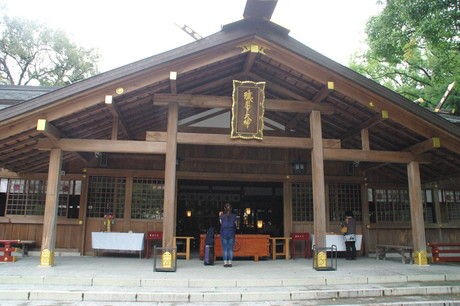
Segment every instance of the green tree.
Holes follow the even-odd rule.
[[[4,16],[0,21],[0,84],[23,85],[62,86],[84,79],[97,73],[96,63],[99,57],[94,50],[81,48],[72,43],[63,32],[50,29],[45,26],[32,21],[21,19],[14,19]]]
[[[456,85],[444,105],[443,109],[460,110],[460,12],[458,0],[388,0],[381,14],[370,19],[366,27],[368,50],[353,57],[350,67],[413,101],[421,102],[425,106],[432,109],[439,103],[449,84],[455,81]]]

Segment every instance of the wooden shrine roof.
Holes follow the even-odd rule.
[[[211,101],[220,100],[216,96],[229,98],[232,94],[232,80],[267,81],[265,97],[273,102],[287,105],[290,101],[327,108],[334,111],[322,114],[323,138],[342,140],[342,148],[361,149],[360,129],[368,127],[371,149],[381,151],[405,151],[438,136],[442,147],[424,151],[424,156],[430,159],[431,163],[421,165],[422,179],[428,181],[460,174],[460,127],[423,108],[392,91],[333,61],[290,37],[288,30],[270,21],[270,6],[266,12],[224,26],[220,32],[167,52],[144,59],[50,92],[28,101],[0,110],[0,167],[17,172],[47,172],[49,152],[36,150],[38,141],[47,137],[36,129],[37,119],[46,118],[58,132],[61,138],[90,139],[110,139],[114,114],[118,116],[120,123],[118,140],[145,140],[147,131],[166,131],[166,104],[158,98],[163,94],[170,94],[176,90],[177,94],[198,95],[205,101],[202,105],[182,103],[179,113],[179,121],[193,116],[197,118],[194,122],[200,121],[200,114],[217,107]],[[309,113],[281,108],[266,109],[265,115],[272,123],[265,135],[289,137],[309,137]],[[92,157],[87,153],[65,152],[65,162],[87,163]],[[203,128],[186,123],[178,127],[180,132],[203,132]],[[207,133],[229,134],[229,126],[221,128],[205,129]],[[399,175],[405,175],[405,167],[389,164],[389,168]],[[378,164],[370,162],[359,164],[364,169],[378,169]],[[176,71],[178,75],[174,88],[169,78],[170,71]],[[104,96],[113,94],[113,103],[111,107],[104,104]],[[329,81],[335,82],[333,91],[326,88]],[[116,88],[124,88],[122,95],[115,93]],[[250,46],[260,46],[252,50]],[[248,15],[252,11],[247,7]]]

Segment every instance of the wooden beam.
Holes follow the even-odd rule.
[[[151,154],[165,154],[166,150],[166,146],[165,142],[151,142],[141,141],[121,140],[113,141],[115,140],[95,139],[61,139],[53,144],[53,143],[46,139],[40,139],[35,147],[39,150],[50,150],[57,147],[62,149],[63,151],[74,152],[96,152],[119,153],[128,153]]]
[[[368,151],[353,149],[333,149],[325,148],[324,151],[324,160],[347,161],[373,162],[392,163],[402,163],[406,164],[412,161],[417,161],[423,163],[430,163],[430,159],[419,156],[414,154],[410,152],[386,151],[375,151],[370,150]]]
[[[214,88],[218,88],[224,86],[231,86],[232,82],[234,79],[238,79],[245,76],[241,73],[237,73],[224,78],[204,83],[204,84],[190,89],[183,92],[186,94],[202,93],[212,89]]]
[[[314,103],[319,103],[325,99],[331,91],[327,86],[323,86],[320,90],[315,96],[312,101]]]
[[[228,109],[224,109],[219,111],[206,115],[203,116],[190,121],[183,124],[181,124],[181,127],[189,126],[208,119],[211,118],[218,116],[225,113],[229,112],[229,110]],[[206,110],[202,112],[206,112],[208,110]],[[197,115],[198,114],[194,114],[193,116]],[[184,120],[183,118],[182,120]]]
[[[243,73],[249,73],[254,63],[257,56],[257,52],[251,52],[253,51],[249,52],[246,58],[246,60],[243,67]]]
[[[395,103],[356,82],[355,80],[347,78],[339,73],[320,64],[306,59],[302,56],[288,50],[280,45],[272,44],[264,41],[268,47],[267,56],[288,67],[294,71],[307,76],[318,82],[323,83],[333,79],[335,84],[335,91],[353,99],[364,106],[369,107],[371,102],[375,110],[387,110],[391,115],[393,120],[403,125],[409,129],[427,138],[434,137],[440,137],[444,147],[453,152],[460,152],[460,138],[454,135],[444,128],[438,126],[429,122],[410,110],[406,110]]]
[[[363,122],[355,128],[350,130],[341,137],[341,140],[344,141],[360,133],[364,129],[368,129],[376,125],[384,120],[388,119],[388,112],[384,110],[379,113],[371,117],[367,120]]]
[[[50,123],[45,119],[38,119],[37,122],[37,130],[47,137],[52,141],[56,141],[60,139],[61,137],[61,133],[55,126]]]
[[[121,116],[117,106],[116,107],[115,103],[111,103],[113,104],[105,104],[108,110],[112,115],[113,119],[113,121],[117,121],[117,126],[120,128],[127,138],[132,138],[132,136],[128,130],[127,127],[126,123],[123,117]]]
[[[166,105],[172,102],[177,102],[181,106],[186,107],[209,108],[226,108],[230,109],[232,105],[232,98],[224,96],[193,95],[191,94],[179,94],[175,95],[171,94],[154,94],[154,105]],[[300,113],[310,112],[314,109],[326,114],[333,114],[334,112],[332,105],[326,104],[315,104],[310,101],[301,101],[277,99],[265,99],[265,109],[271,111],[294,112],[302,112]]]
[[[113,116],[112,129],[111,136],[111,140],[117,140],[118,138],[118,131],[119,123],[118,116]]]
[[[37,131],[41,132],[44,135],[53,143],[57,141],[63,137],[65,137],[65,134],[63,133],[57,128],[52,124],[45,119],[38,119],[37,124]],[[86,163],[89,161],[89,158],[77,152],[74,152],[79,159]]]
[[[433,149],[439,148],[441,147],[441,143],[439,138],[437,137],[433,137],[428,139],[427,139],[406,149],[405,151],[409,151],[415,154],[421,154]]]
[[[326,86],[325,86],[321,88],[321,89],[315,96],[312,101],[312,103],[316,103],[316,104],[320,103],[323,99],[327,97],[327,96],[331,90]],[[306,114],[299,113],[294,116],[294,117],[289,123],[285,129],[290,130],[294,128],[298,123],[306,118]]]
[[[183,73],[197,69],[241,54],[241,49],[235,46],[235,42],[231,41],[208,49],[206,52],[201,52],[185,57],[181,57],[176,60],[164,62],[150,69],[144,69],[150,64],[143,62],[142,71],[138,66],[135,75],[128,73],[121,77],[106,83],[102,86],[90,87],[79,90],[77,86],[69,86],[67,90],[59,91],[59,94],[54,95],[56,103],[51,103],[36,110],[28,112],[7,120],[0,122],[0,140],[24,131],[34,129],[38,119],[45,117],[50,121],[67,116],[100,103],[103,103],[103,97],[110,91],[120,87],[124,88],[124,93],[130,93],[136,90],[167,79],[171,70]],[[90,80],[81,81],[80,88],[89,81]]]
[[[284,148],[293,148],[312,149],[312,142],[311,138],[285,137],[269,136],[265,136],[263,140],[253,140],[231,139],[229,135],[217,134],[191,133],[177,133],[177,142],[180,144],[209,145],[234,146],[259,147]],[[156,132],[146,131],[146,138],[147,142],[152,141],[161,142],[166,140],[166,132]],[[337,149],[340,148],[340,141],[335,139],[323,139],[323,146],[326,148],[333,148]]]

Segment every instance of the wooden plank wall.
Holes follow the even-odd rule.
[[[0,223],[0,239],[36,240],[36,246],[41,246],[43,230],[43,225],[35,223]],[[77,224],[61,224],[57,226],[56,248],[69,249],[80,249],[81,239],[81,225]]]

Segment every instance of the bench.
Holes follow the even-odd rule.
[[[32,246],[36,245],[36,241],[30,240],[19,240],[15,243],[13,243],[11,244],[16,246],[16,245],[20,246],[20,249],[22,253],[22,256],[28,256],[28,253]],[[19,251],[18,249],[17,251]]]
[[[3,245],[3,247],[0,247],[0,252],[3,252],[3,255],[0,256],[0,261],[3,262],[14,262],[16,261],[16,257],[11,254],[12,252],[16,251],[16,248],[12,247],[12,244],[16,244],[20,242],[20,240],[0,240],[0,245]]]
[[[428,246],[431,247],[432,257],[432,262],[434,263],[445,262],[459,262],[460,260],[460,256],[455,256],[449,254],[459,254],[460,254],[460,243],[428,243]],[[442,254],[448,254],[450,255],[444,256],[439,256]]]
[[[410,246],[394,245],[382,245],[380,244],[375,246],[376,252],[376,259],[379,260],[385,260],[387,252],[388,253],[396,253],[401,255],[402,257],[402,263],[412,263],[413,261],[412,254],[414,249]]]

